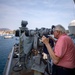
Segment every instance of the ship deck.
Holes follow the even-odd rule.
[[[34,71],[32,70],[28,72],[26,72],[26,68],[23,66],[21,66],[23,67],[18,70],[15,69],[15,64],[17,63],[18,59],[19,58],[13,58],[12,65],[11,66],[10,75],[34,75]]]
[[[23,65],[21,66],[20,64],[20,67],[15,65],[19,64],[18,61],[18,57],[13,57],[14,53],[14,48],[13,48],[8,57],[8,59],[6,63],[5,69],[4,70],[3,75],[44,75],[40,73],[38,74],[34,74],[35,71],[30,69],[31,70],[27,71],[23,63],[25,62],[19,62]]]

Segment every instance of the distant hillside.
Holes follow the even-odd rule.
[[[0,28],[0,31],[10,30],[11,29],[5,28]]]

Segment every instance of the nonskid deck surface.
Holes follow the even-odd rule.
[[[19,58],[13,58],[11,67],[10,74],[11,75],[34,75],[34,71],[30,70],[32,71],[26,72],[26,68],[23,66],[21,66],[23,67],[17,70],[13,68],[15,68],[15,64],[17,63],[18,59]]]

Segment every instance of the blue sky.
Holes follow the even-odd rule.
[[[75,19],[75,5],[73,1],[74,0],[0,0],[0,28],[8,28],[13,30],[18,29],[21,25],[21,21],[24,20],[28,21],[28,23],[27,27],[30,29],[35,29],[36,27],[39,28],[43,27],[50,28],[51,28],[52,25],[55,25],[60,24],[64,26],[66,30],[67,28],[68,30],[68,26],[71,21]]]

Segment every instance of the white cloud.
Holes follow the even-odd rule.
[[[1,18],[0,19],[0,26],[3,27],[7,27],[11,29],[16,29],[20,26],[21,22],[21,20],[27,20],[29,24],[28,23],[28,28],[34,28],[39,27],[39,28],[43,26],[46,27],[50,27],[50,25],[55,24],[55,25],[59,23],[63,24],[66,28],[67,28],[69,21],[73,19],[73,10],[72,12],[73,8],[73,5],[71,0],[65,0],[67,1],[63,0],[60,1],[56,0],[52,1],[54,0],[11,0],[5,1],[7,0],[1,0],[0,3],[0,11],[1,9],[0,14]]]

